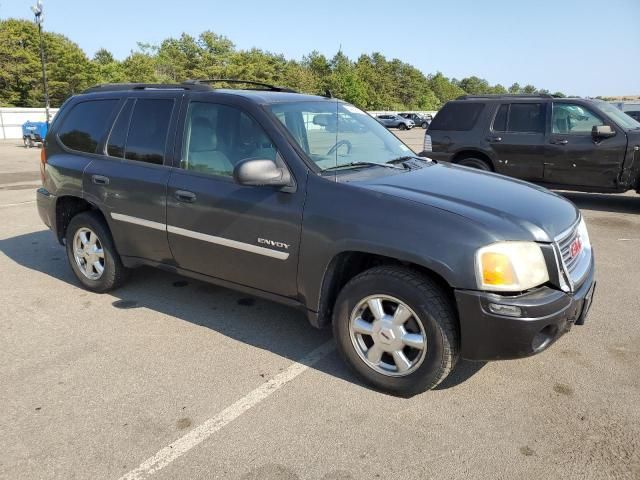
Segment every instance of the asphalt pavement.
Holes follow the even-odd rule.
[[[528,359],[487,363],[461,362],[452,376],[436,390],[405,400],[374,391],[361,384],[338,358],[329,332],[312,329],[299,311],[208,284],[147,268],[135,271],[128,285],[112,293],[99,295],[81,289],[68,266],[64,250],[39,220],[34,200],[38,182],[39,149],[25,150],[18,141],[0,142],[0,404],[0,479],[290,479],[331,480],[391,478],[416,479],[640,479],[640,195],[567,194],[584,212],[596,256],[598,287],[587,324],[575,328],[542,354]],[[423,129],[397,133],[413,148],[421,147]]]

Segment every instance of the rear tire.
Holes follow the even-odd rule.
[[[423,122],[421,125],[421,126],[423,129],[427,129],[429,125],[427,122]]]
[[[468,157],[455,162],[461,165],[485,171],[493,171],[492,167],[487,161],[480,158],[472,157]]]
[[[70,265],[77,278],[86,289],[99,293],[103,293],[119,287],[125,282],[129,274],[129,270],[123,266],[120,257],[115,248],[109,228],[101,217],[96,212],[82,212],[72,218],[68,226],[65,239],[67,256]]]
[[[354,277],[342,290],[337,299],[333,316],[333,330],[339,353],[360,378],[374,387],[400,396],[410,396],[435,387],[447,377],[458,361],[459,339],[457,318],[448,296],[433,280],[417,271],[402,267],[382,266],[370,269]]]

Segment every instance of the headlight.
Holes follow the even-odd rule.
[[[498,242],[479,249],[476,254],[476,272],[478,288],[482,290],[515,292],[527,290],[549,281],[548,271],[544,257],[539,245],[533,242],[514,241],[512,242]]]
[[[583,217],[578,226],[578,234],[579,234],[583,250],[591,250],[590,238],[588,233],[586,224]]]

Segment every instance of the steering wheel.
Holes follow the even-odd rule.
[[[332,147],[329,150],[326,154],[327,156],[331,155],[335,153],[337,149],[344,145],[348,146],[347,147],[347,155],[351,154],[352,148],[352,143],[348,140],[344,139],[339,141]]]

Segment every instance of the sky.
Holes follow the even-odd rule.
[[[163,0],[43,0],[45,12],[45,29],[64,34],[91,55],[102,46],[119,58],[124,59],[139,42],[156,44],[168,37],[177,37],[183,32],[196,36],[203,31],[210,30],[226,36],[242,49],[255,47],[298,60],[314,49],[331,57],[340,49],[354,60],[362,53],[380,52],[388,58],[398,58],[417,67],[426,74],[440,71],[448,77],[461,78],[474,75],[508,86],[515,82],[581,96],[640,95],[640,0],[464,0],[395,2],[374,0],[273,1]],[[0,18],[33,18],[29,8],[36,0],[0,0]]]

